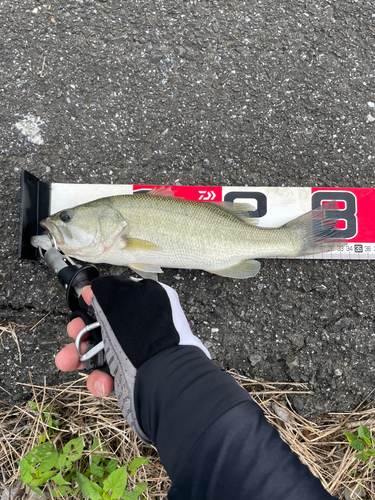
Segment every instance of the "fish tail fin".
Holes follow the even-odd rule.
[[[336,228],[339,218],[338,204],[335,200],[322,205],[318,208],[311,211],[287,223],[282,227],[291,231],[295,234],[299,234],[300,238],[300,250],[298,253],[299,256],[316,254],[330,251],[334,245],[338,244],[342,245],[346,243],[346,239],[341,237],[342,231]]]

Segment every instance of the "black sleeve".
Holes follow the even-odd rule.
[[[240,386],[227,374],[218,369],[198,348],[190,346],[177,346],[165,349],[142,365],[138,371],[135,386],[135,400],[137,417],[144,432],[151,438],[158,450],[161,460],[169,475],[173,484],[168,496],[169,500],[302,500],[333,500],[324,489],[318,479],[312,476],[307,468],[281,439],[276,431],[266,420],[260,408]]]

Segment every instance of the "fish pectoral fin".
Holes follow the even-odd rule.
[[[228,277],[238,279],[245,279],[250,277],[254,277],[260,270],[260,263],[255,260],[246,260],[239,263],[233,266],[223,269],[219,270],[209,271],[210,272],[224,277]]]
[[[129,250],[146,250],[152,251],[160,249],[157,245],[149,241],[136,238],[133,238],[129,237],[125,234],[121,237],[124,242],[124,249]]]
[[[158,266],[156,265],[150,264],[130,263],[132,264],[128,264],[128,267],[145,279],[152,279],[158,282],[158,278],[157,273],[163,273],[162,269]]]

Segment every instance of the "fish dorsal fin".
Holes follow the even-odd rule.
[[[245,279],[250,277],[254,277],[260,270],[260,263],[255,260],[245,260],[247,261],[242,261],[235,265],[225,269],[210,271],[209,272],[225,277],[228,277],[238,279]]]
[[[151,190],[146,194],[149,195],[156,196],[171,197],[178,197],[174,191],[171,190],[173,189],[169,186],[159,186],[161,187],[156,187]]]
[[[244,222],[251,225],[259,225],[259,218],[253,218],[249,216],[249,212],[254,212],[257,210],[253,206],[247,203],[218,202],[209,202],[217,206],[223,210],[235,216]]]

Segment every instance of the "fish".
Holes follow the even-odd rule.
[[[334,228],[338,221],[327,217],[326,210],[337,208],[334,202],[330,202],[295,219],[277,228],[263,228],[258,226],[255,219],[248,215],[255,209],[246,203],[189,201],[175,196],[171,188],[157,188],[145,194],[121,195],[102,198],[58,212],[41,221],[40,225],[52,235],[58,248],[66,255],[90,263],[104,263],[116,266],[127,266],[143,278],[156,279],[162,268],[199,269],[224,277],[243,279],[255,276],[260,269],[260,262],[254,259],[279,257],[290,258],[319,253],[327,250],[329,245],[347,242],[338,237],[340,231]],[[52,244],[48,234],[32,236],[31,245],[47,250]]]

